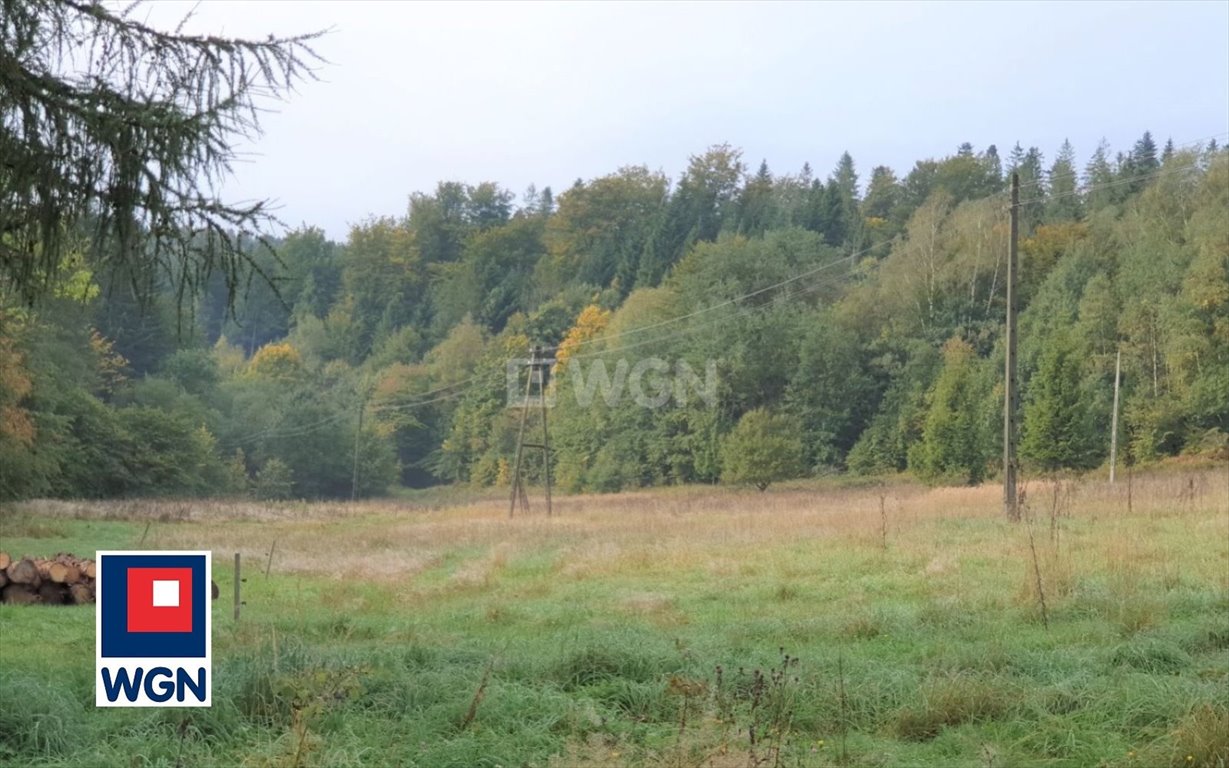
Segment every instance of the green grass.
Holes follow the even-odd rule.
[[[922,513],[894,520],[886,552],[879,547],[877,507],[838,530],[797,533],[824,512],[786,511],[759,530],[737,534],[728,517],[699,513],[639,538],[610,514],[572,510],[570,520],[502,522],[500,511],[410,512],[375,508],[361,518],[275,522],[155,523],[147,545],[213,544],[222,599],[214,605],[214,706],[208,710],[101,710],[93,708],[93,609],[0,606],[0,764],[18,766],[568,766],[572,765],[695,766],[1224,766],[1229,758],[1229,586],[1223,510],[1213,498],[1206,509],[1108,522],[1096,502],[1064,522],[1059,546],[1043,545],[1051,627],[1041,625],[1019,530],[989,513],[934,513],[932,496],[907,497]],[[22,510],[0,513],[0,548],[40,554],[135,546],[146,523],[34,516]],[[290,531],[305,528],[336,543],[340,560],[357,563],[403,548],[431,551],[417,571],[338,579],[328,561],[315,572],[294,567]],[[230,616],[230,555],[217,541],[236,532],[282,543],[268,578],[259,551],[245,550],[244,614],[237,625]],[[435,528],[453,521],[526,536],[507,547],[496,535]],[[389,530],[379,552],[347,543]]]

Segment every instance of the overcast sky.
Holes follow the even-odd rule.
[[[332,28],[316,48],[331,63],[264,121],[265,133],[226,188],[228,198],[274,198],[286,223],[319,225],[337,240],[368,215],[404,215],[409,192],[431,190],[440,179],[497,182],[519,194],[531,183],[561,192],[577,178],[587,179],[638,163],[676,177],[690,155],[721,141],[741,148],[752,171],[765,158],[775,173],[797,172],[805,160],[825,176],[845,149],[851,152],[864,181],[874,165],[886,164],[906,173],[916,159],[948,155],[963,141],[1007,151],[1016,141],[1041,148],[1048,162],[1065,137],[1074,143],[1081,166],[1103,135],[1115,149],[1128,149],[1145,129],[1180,143],[1215,136],[1223,143],[1229,129],[1229,2],[980,4],[864,3],[444,3],[205,0],[188,29],[251,37]],[[144,11],[159,26],[176,22],[194,3],[156,2]]]

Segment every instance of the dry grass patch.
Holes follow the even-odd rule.
[[[937,737],[945,728],[1003,718],[1010,710],[1014,696],[1003,680],[981,678],[968,675],[955,675],[930,681],[923,686],[921,703],[903,709],[896,715],[895,728],[898,737],[908,741],[926,741]]]
[[[1224,768],[1229,765],[1229,707],[1205,705],[1194,710],[1181,721],[1171,734],[1172,745],[1169,751],[1167,763],[1172,766],[1190,766],[1194,768]]]

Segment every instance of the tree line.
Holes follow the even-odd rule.
[[[1128,151],[1115,154],[1102,142],[1082,166],[1066,142],[1048,163],[1040,149],[959,146],[952,156],[918,161],[903,177],[880,165],[864,180],[847,152],[823,178],[807,166],[786,175],[746,164],[739,149],[720,144],[692,157],[678,179],[635,165],[555,191],[531,188],[519,196],[495,183],[441,182],[433,191],[413,194],[403,215],[370,218],[352,226],[343,243],[306,224],[263,249],[236,241],[258,273],[237,291],[227,272],[205,272],[185,302],[181,276],[169,271],[144,292],[124,270],[103,270],[88,228],[61,237],[76,246],[50,268],[53,290],[32,305],[9,293],[0,306],[0,497],[254,494],[263,498],[373,496],[400,485],[507,484],[520,412],[507,408],[507,364],[536,344],[561,347],[552,420],[552,476],[566,489],[606,491],[673,483],[766,482],[817,474],[910,472],[931,483],[977,483],[993,475],[1001,439],[1004,291],[1008,222],[1006,178],[1021,176],[1020,373],[1023,396],[1022,457],[1030,471],[1087,470],[1106,461],[1115,358],[1122,354],[1122,454],[1130,462],[1148,462],[1185,452],[1225,451],[1229,436],[1229,154],[1213,144],[1159,147],[1147,132]],[[714,395],[647,408],[629,398],[580,401],[569,394],[600,360],[609,369],[650,357],[716,369]],[[539,480],[546,467],[530,455],[528,472]]]

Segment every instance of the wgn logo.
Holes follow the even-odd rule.
[[[211,705],[211,554],[207,552],[110,552],[97,552],[97,581],[96,652],[97,656],[96,705],[100,707],[121,706],[142,706],[207,707]]]

